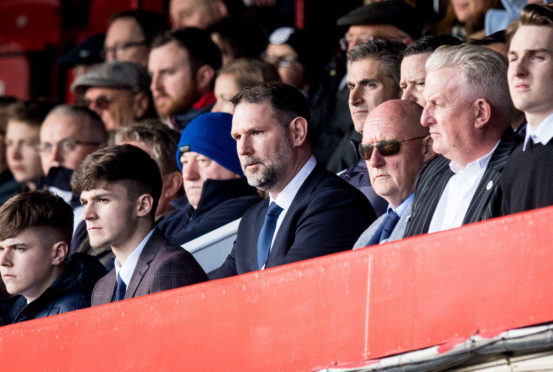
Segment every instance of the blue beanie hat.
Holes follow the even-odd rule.
[[[243,177],[243,175],[236,148],[236,142],[231,136],[232,115],[227,113],[207,113],[198,116],[189,123],[182,132],[180,140],[177,148],[176,159],[180,170],[182,171],[182,165],[180,161],[182,153],[189,151],[193,151],[201,154],[213,160],[225,168]]]

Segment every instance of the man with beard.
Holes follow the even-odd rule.
[[[194,28],[182,28],[161,34],[153,41],[148,63],[148,69],[152,80],[150,88],[153,94],[155,107],[160,118],[171,120],[177,129],[181,130],[195,117],[210,110],[215,102],[213,91],[215,72],[221,65],[221,55],[218,47],[214,44],[206,31]]]
[[[268,83],[263,85],[246,88],[233,98],[234,110],[231,134],[237,143],[237,149],[241,165],[249,184],[269,193],[269,198],[250,208],[242,218],[232,252],[220,268],[210,275],[211,279],[221,278],[267,268],[350,249],[358,236],[375,218],[374,211],[363,194],[345,181],[325,170],[312,155],[308,128],[309,110],[306,100],[299,90],[282,83]]]

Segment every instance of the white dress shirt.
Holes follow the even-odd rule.
[[[445,230],[461,226],[471,201],[482,178],[492,155],[499,143],[499,140],[492,150],[484,156],[467,164],[464,169],[452,160],[449,165],[451,170],[455,173],[449,180],[442,194],[434,212],[429,228],[429,233]]]
[[[125,261],[121,264],[117,258],[115,258],[115,265],[116,275],[119,275],[124,283],[128,287],[129,284],[141,253],[142,253],[144,247],[154,231],[153,228],[146,236],[132,253],[128,257]]]
[[[526,129],[526,133],[525,140],[523,146],[523,150],[524,152],[530,139],[535,144],[540,143],[546,145],[553,137],[553,114],[551,114],[539,124],[538,128],[534,132],[530,125],[527,125]]]

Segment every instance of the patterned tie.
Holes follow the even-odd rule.
[[[124,299],[126,292],[126,285],[119,275],[118,273],[117,278],[117,283],[115,297],[115,301],[119,301],[123,299]]]
[[[367,245],[371,245],[378,244],[384,240],[389,238],[392,232],[400,218],[394,211],[390,209],[387,214],[382,223],[373,236],[372,236]]]
[[[269,254],[273,236],[275,231],[277,221],[279,216],[283,209],[279,206],[276,203],[272,202],[269,207],[266,214],[263,225],[261,229],[257,244],[258,269],[262,269],[266,263],[268,259]]]

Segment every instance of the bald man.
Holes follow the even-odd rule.
[[[393,240],[401,239],[410,213],[416,179],[423,167],[434,155],[432,148],[432,141],[427,128],[419,125],[423,108],[413,101],[399,100],[385,101],[371,111],[364,122],[362,142],[359,147],[359,151],[366,163],[371,183],[376,193],[388,202],[387,212],[381,216],[366,229],[354,245],[354,249]]]

